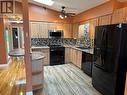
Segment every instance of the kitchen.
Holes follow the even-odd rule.
[[[63,19],[59,18],[59,12],[49,9],[49,7],[44,7],[39,4],[35,3],[29,4],[29,17],[30,21],[29,22],[29,26],[31,41],[31,50],[33,51],[37,51],[42,52],[45,57],[43,61],[44,69],[46,66],[53,65],[50,67],[57,66],[61,64],[66,65],[67,63],[71,63],[78,68],[83,72],[91,77],[93,76],[92,73],[93,60],[94,56],[93,52],[94,46],[94,41],[95,35],[94,37],[95,30],[95,26],[114,24],[127,22],[126,21],[126,2],[120,2],[113,0],[105,2],[102,0],[103,1],[98,7],[97,5],[90,9],[85,11],[85,9],[79,14],[73,17],[69,16],[67,18]],[[17,42],[10,42],[14,44],[6,45],[11,48],[8,49],[11,50],[15,47],[16,48],[24,48],[24,43],[25,43],[23,35],[22,12],[22,7],[20,2],[16,2],[16,12],[18,15],[9,18],[11,25],[8,26],[9,31],[17,29],[19,31],[14,33],[14,34],[17,39],[18,37]],[[1,59],[0,58],[1,63],[7,63],[7,52],[4,47],[2,48],[1,49],[1,56],[5,56],[5,58]],[[55,33],[54,32],[54,30],[57,34],[59,30],[60,35],[56,37],[56,35],[54,34],[56,38],[54,38],[51,32]],[[1,34],[1,39],[5,39],[4,34]],[[2,44],[0,45],[7,46],[4,44],[8,42],[1,42]],[[15,39],[13,35],[13,37],[9,36],[9,39]],[[65,12],[69,9],[65,7]],[[61,13],[61,7],[60,5],[59,10]],[[52,72],[54,70],[53,69],[49,67],[50,68]],[[88,95],[92,95],[89,91]],[[10,32],[8,32],[8,35],[11,35]],[[111,94],[107,94],[105,95],[109,95]],[[116,94],[112,94],[110,95],[114,95]]]

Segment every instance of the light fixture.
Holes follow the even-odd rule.
[[[63,15],[60,14],[59,17],[62,19],[64,19]]]
[[[58,16],[62,19],[68,18],[67,17],[67,15],[65,14],[61,14]]]
[[[66,18],[67,18],[67,15],[63,16]]]
[[[54,1],[52,0],[33,0],[33,1],[47,5],[52,6],[54,3]]]

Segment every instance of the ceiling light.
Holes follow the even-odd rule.
[[[59,17],[62,19],[64,19],[63,15],[60,14]]]
[[[33,1],[47,5],[52,6],[54,3],[54,1],[50,0],[33,0]]]
[[[61,14],[58,16],[62,19],[68,18],[67,17],[67,15],[65,14]]]
[[[66,18],[67,18],[67,15],[63,16]]]

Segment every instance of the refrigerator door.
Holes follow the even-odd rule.
[[[126,61],[127,55],[127,37],[127,31],[123,33],[123,31],[127,30],[127,29],[123,29],[122,27],[119,27],[119,24],[115,24],[115,25],[102,26],[105,28],[106,26],[106,36],[103,36],[102,41],[98,40],[102,37],[99,35],[103,33],[99,30],[97,29],[95,37],[95,61],[92,70],[92,83],[94,87],[104,95],[123,95],[124,90],[123,92],[125,81],[124,83],[125,77],[126,71],[125,71],[127,60]],[[98,60],[100,55],[101,56],[102,56],[101,60]],[[98,44],[102,42],[102,45]],[[99,43],[97,41],[101,41]],[[98,49],[99,47],[99,51]],[[99,27],[100,29],[100,26]]]
[[[106,25],[108,26],[100,26],[95,29],[97,29],[96,31],[95,38],[94,57],[95,58],[94,65],[99,68],[102,69],[107,72],[116,72],[117,66],[119,55],[119,47],[118,47],[120,43],[120,36],[121,32],[120,34],[121,29],[116,27],[118,26],[116,25],[110,25],[112,26]]]
[[[106,43],[106,30],[107,32],[106,27],[100,26],[101,27],[96,27],[96,30],[94,44],[94,64],[99,68],[104,70],[105,69],[104,64],[105,49]]]
[[[104,62],[104,66],[106,71],[112,73],[113,72],[117,72],[118,65],[119,55],[121,37],[122,29],[118,27],[116,26],[118,25],[110,25],[112,26],[108,26],[107,30],[106,41],[105,53]]]

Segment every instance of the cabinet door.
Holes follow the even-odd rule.
[[[112,17],[112,24],[121,23],[125,22],[126,18],[126,8],[120,8],[122,9],[118,9],[113,12]]]
[[[73,64],[76,65],[77,63],[77,50],[75,49],[73,49]]]
[[[48,30],[48,24],[44,22],[41,22],[40,25],[40,31],[39,35],[40,33],[40,38],[48,38],[48,32],[49,28]]]
[[[81,68],[82,58],[82,51],[78,51],[77,49],[77,58],[76,56],[77,60],[77,64],[76,65],[80,68]]]
[[[111,15],[107,15],[105,16],[99,17],[99,25],[107,25],[111,24]]]
[[[96,19],[91,19],[89,22],[90,28],[89,33],[90,31],[89,35],[90,33],[90,39],[94,39],[95,29],[96,26],[98,26],[98,18],[94,18]]]
[[[74,49],[70,48],[70,60],[73,64],[73,56],[74,52],[73,54],[73,50]]]
[[[44,55],[45,56],[44,61],[44,65],[49,65],[50,63],[50,52],[49,48],[44,48],[46,49],[42,49],[41,51]]]
[[[59,30],[63,30],[64,32],[64,38],[72,38],[73,33],[72,32],[72,24],[59,23],[56,23],[56,29]]]
[[[77,23],[75,25],[74,23],[72,27],[73,27],[72,33],[73,31],[73,38],[78,38],[78,36],[79,24]]]
[[[70,48],[65,48],[65,63],[69,63],[70,61]]]
[[[30,22],[30,28],[31,38],[38,38],[39,36],[40,28],[39,30],[40,25],[39,27],[40,24],[36,22]]]
[[[45,22],[30,22],[30,26],[31,36],[33,38],[48,38],[48,30],[53,30],[54,27],[49,23]]]

